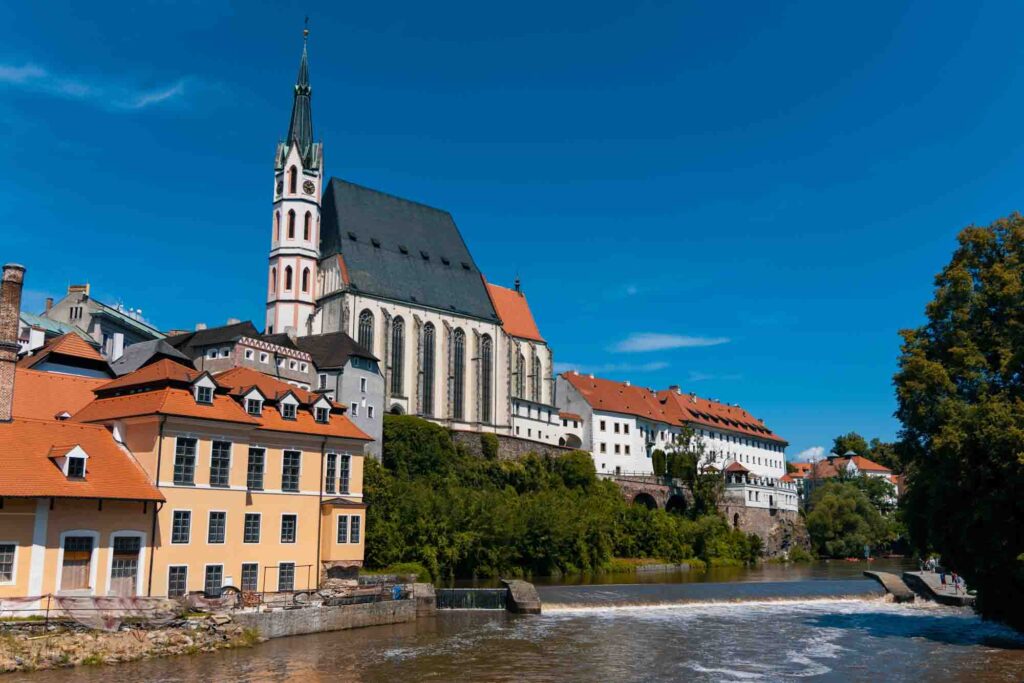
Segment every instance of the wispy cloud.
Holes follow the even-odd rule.
[[[644,352],[657,351],[681,348],[704,347],[724,344],[730,342],[729,338],[723,337],[707,337],[654,333],[634,333],[613,346],[612,350],[618,352]]]
[[[554,364],[555,374],[574,370],[583,374],[599,374],[614,373],[637,372],[641,373],[658,371],[669,367],[669,363],[662,361],[653,361],[640,364],[622,363],[609,363],[598,365],[592,365],[558,362]]]
[[[0,64],[0,84],[69,99],[86,102],[105,108],[124,111],[139,110],[182,97],[186,91],[186,79],[180,79],[168,85],[153,88],[84,79],[78,77],[54,73],[36,64],[29,63],[22,65]]]
[[[714,380],[731,381],[742,379],[742,375],[737,373],[719,374],[708,373],[697,371],[690,371],[688,377],[688,382],[697,382]]]
[[[807,461],[812,462],[823,459],[825,452],[825,447],[821,446],[813,446],[802,451],[795,456],[798,461]]]

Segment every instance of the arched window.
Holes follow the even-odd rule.
[[[402,317],[396,317],[392,323],[391,340],[391,394],[398,396],[404,396],[404,321]]]
[[[435,329],[432,323],[427,323],[424,328],[423,335],[423,381],[422,414],[432,417],[434,410],[435,349]]]
[[[288,215],[288,220],[287,237],[292,240],[295,236],[295,229],[296,215],[294,210],[289,210]]]
[[[302,292],[309,292],[310,276],[310,270],[308,267],[303,270],[301,282]]]
[[[457,420],[465,420],[464,411],[465,360],[465,332],[460,328],[453,333],[453,413],[452,417]]]
[[[516,374],[515,385],[515,396],[519,398],[525,398],[525,356],[520,352],[518,355],[515,374]]]
[[[304,223],[304,240],[310,240],[311,232],[311,221],[312,217],[310,212],[307,211],[305,214]]]
[[[359,344],[372,353],[374,340],[374,317],[372,311],[365,309],[360,313],[357,338]]]
[[[533,377],[532,384],[532,400],[536,402],[541,402],[542,398],[542,387],[541,364],[539,356],[535,350],[533,357],[532,366],[533,364],[532,373]]]
[[[291,166],[289,170],[289,192],[293,194],[297,192],[297,170],[295,166]]]
[[[272,293],[276,293],[277,289],[277,272],[276,267],[271,269],[270,276],[270,289]]]
[[[292,290],[293,278],[293,270],[291,266],[286,266],[284,271],[285,279],[285,283],[284,288],[286,292]]]
[[[276,243],[280,240],[280,212],[276,211],[274,215],[274,229],[273,238]]]
[[[492,422],[491,404],[493,364],[493,351],[492,340],[489,335],[484,335],[481,340],[481,367],[480,365],[481,379],[480,383],[481,391],[480,399],[481,405],[480,416],[480,420],[485,423]]]

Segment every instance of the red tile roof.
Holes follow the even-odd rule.
[[[582,417],[576,413],[568,412],[560,412],[559,417],[563,419],[568,419],[573,420],[582,421]]]
[[[257,425],[259,421],[249,416],[233,398],[222,394],[215,394],[211,405],[197,403],[192,392],[188,388],[165,387],[117,396],[98,398],[73,416],[76,422],[102,422],[127,417],[149,415],[167,415]]]
[[[160,501],[165,499],[148,479],[143,469],[131,455],[120,447],[104,427],[48,420],[17,419],[9,423],[0,424],[0,497],[52,497]],[[68,480],[53,460],[77,445],[88,455],[85,480]]]
[[[15,377],[15,392],[13,408],[13,417],[18,418],[29,418],[47,420],[55,419],[57,415],[64,412],[73,415],[94,399],[93,389],[104,384],[109,380],[59,373],[44,372],[17,367]]]
[[[880,464],[861,456],[853,456],[851,459],[859,470],[867,472],[891,473],[890,469]]]
[[[794,479],[802,479],[812,470],[813,464],[811,463],[794,462],[789,464],[795,468],[794,472],[790,473]]]
[[[676,412],[681,414],[683,422],[741,433],[746,435],[787,445],[788,443],[769,429],[760,421],[743,408],[713,401],[690,394],[682,394],[674,390],[664,390],[657,393],[659,399],[674,404]]]
[[[545,342],[541,336],[526,299],[525,295],[520,292],[486,282],[487,289],[493,305],[501,320],[503,329],[511,336],[536,341]]]
[[[680,424],[680,414],[671,411],[671,406],[667,407],[659,401],[655,393],[648,389],[616,381],[593,377],[573,372],[569,372],[562,375],[584,398],[594,409],[625,414],[676,425]]]
[[[795,481],[792,475],[788,473],[780,477],[780,481],[789,483],[793,483]]]
[[[103,363],[107,362],[93,346],[76,333],[70,332],[53,339],[36,352],[21,359],[18,363],[19,367],[30,368],[39,363],[51,354],[63,355]]]
[[[128,374],[103,384],[99,389],[104,393],[117,389],[123,389],[153,384],[167,384],[171,383],[181,385],[189,383],[201,374],[199,371],[170,359],[162,359],[157,362],[142,367]]]
[[[727,466],[724,471],[727,473],[749,473],[750,470],[738,462],[734,461]]]
[[[319,399],[319,395],[289,384],[257,371],[246,367],[237,367],[217,373],[214,377],[215,381],[221,386],[226,387],[231,395],[241,397],[255,387],[266,397],[271,400],[276,400],[289,392],[293,393],[302,405],[310,405]]]

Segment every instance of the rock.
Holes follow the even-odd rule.
[[[229,616],[224,614],[215,614],[208,618],[215,624],[219,626],[230,623],[233,619]]]

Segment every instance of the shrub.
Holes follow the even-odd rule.
[[[487,460],[493,461],[498,459],[499,443],[497,436],[492,433],[483,433],[480,435],[481,441],[481,448],[483,457]]]

